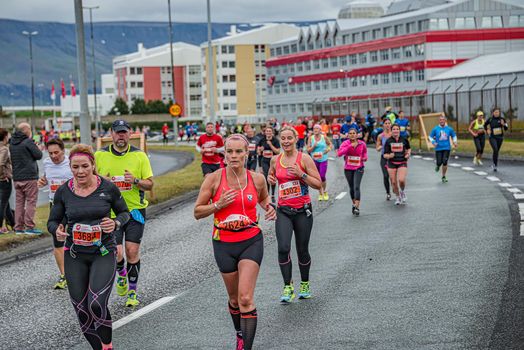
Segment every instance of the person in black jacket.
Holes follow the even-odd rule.
[[[37,161],[42,158],[42,152],[32,139],[32,132],[29,123],[20,123],[17,128],[16,132],[12,135],[10,142],[10,149],[13,171],[13,178],[16,197],[15,222],[15,233],[20,234],[38,235],[43,232],[36,228],[34,219],[38,195],[38,188],[37,183],[39,176]]]
[[[484,123],[484,128],[487,132],[489,136],[489,142],[493,150],[493,163],[492,167],[493,171],[497,171],[499,153],[504,139],[504,132],[508,130],[508,126],[505,119],[501,117],[499,108],[495,108],[492,113],[492,116]]]

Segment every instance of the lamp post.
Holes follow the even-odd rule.
[[[211,17],[210,0],[207,0],[207,23],[208,45],[208,51],[207,56],[208,64],[207,64],[209,76],[208,83],[209,88],[208,89],[209,93],[208,100],[210,113],[209,117],[209,121],[214,124],[215,122],[215,113],[214,90],[214,67],[212,57],[212,38]]]
[[[90,26],[91,53],[92,58],[93,74],[93,82],[94,104],[94,114],[93,116],[95,121],[96,127],[95,126],[97,137],[101,136],[100,135],[100,124],[97,107],[97,103],[96,72],[95,60],[94,39],[93,28],[92,11],[100,8],[97,6],[84,6],[82,9],[89,10]]]
[[[29,31],[24,31],[21,33],[29,38],[29,49],[30,57],[31,85],[31,91],[32,105],[31,126],[33,133],[35,132],[35,104],[34,77],[33,59],[32,48],[32,37],[37,35],[39,31],[27,32]]]
[[[172,98],[173,103],[176,103],[175,90],[174,68],[173,47],[172,29],[171,10],[171,2],[172,1],[168,0],[169,23],[169,30],[170,52],[170,58],[171,66],[170,68],[171,72],[172,94],[173,100]],[[174,140],[175,146],[178,146],[178,126],[177,117],[173,117]]]

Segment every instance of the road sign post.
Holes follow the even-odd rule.
[[[175,146],[178,146],[178,125],[177,118],[181,117],[182,110],[181,106],[179,104],[175,103],[170,106],[169,111],[169,112],[173,118],[174,139],[174,142]]]

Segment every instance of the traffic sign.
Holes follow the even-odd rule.
[[[172,104],[169,109],[169,113],[174,117],[177,117],[181,115],[182,111],[182,109],[180,105],[176,103],[174,104]]]

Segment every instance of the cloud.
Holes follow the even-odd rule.
[[[349,0],[289,0],[285,1],[277,0],[254,1],[238,0],[211,0],[212,22],[242,22],[319,20],[323,19],[336,18],[339,10]],[[83,0],[83,6],[101,6],[92,12],[94,21],[168,21],[167,0],[105,0]],[[2,0],[2,18],[38,21],[74,22],[74,0],[51,2],[47,0]],[[171,0],[172,16],[174,22],[203,22],[207,21],[206,0]],[[383,6],[387,6],[390,0],[376,0]],[[87,20],[88,13],[83,13]]]

